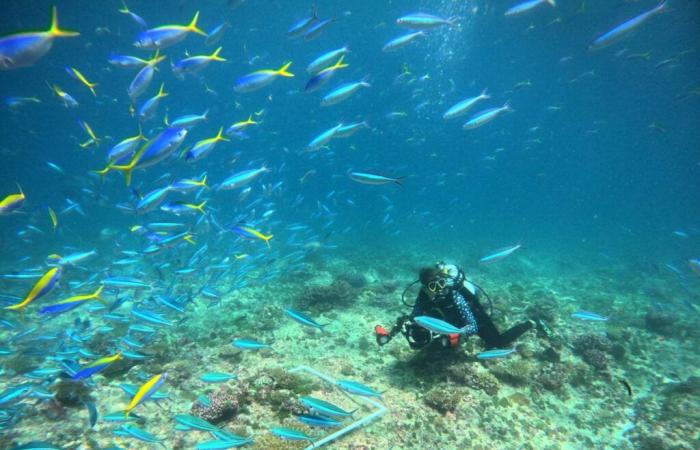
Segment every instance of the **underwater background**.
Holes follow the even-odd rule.
[[[14,68],[3,37],[0,53],[0,195],[0,243],[0,448],[303,448],[381,408],[382,414],[328,443],[328,449],[490,448],[517,449],[601,448],[684,449],[700,448],[700,175],[700,3],[689,0],[672,0],[638,24],[626,22],[659,6],[655,0],[534,2],[520,14],[505,14],[517,1],[189,1],[106,1],[7,1],[0,19],[0,35],[47,30],[55,4],[60,28],[81,35],[51,38],[52,48],[28,67]],[[493,300],[493,318],[502,329],[530,317],[545,324],[520,338],[508,358],[476,359],[483,348],[476,336],[465,339],[460,348],[411,350],[401,335],[383,347],[375,344],[374,325],[390,328],[416,297],[418,269],[442,261],[458,264]],[[163,25],[188,25],[198,11],[197,26],[210,36],[187,30],[181,42],[159,48],[152,81],[131,99],[126,90],[147,64],[119,67],[114,55],[153,59],[156,49],[134,46],[140,35]],[[108,151],[141,131],[152,142],[181,118],[186,139],[150,166],[133,161],[148,144],[139,138],[125,160],[109,162]],[[309,412],[301,397],[322,399],[354,413],[335,428],[309,426],[294,417]],[[308,372],[290,370],[301,365],[373,388],[369,403]],[[307,66],[321,55],[348,46],[322,67],[344,62],[312,93]],[[276,71],[288,62],[293,77],[264,73],[266,85],[246,93],[242,77],[260,70]],[[195,55],[210,55],[220,46],[220,58],[179,77],[178,62]],[[142,385],[167,372],[162,381],[127,417],[122,413]],[[321,99],[345,83],[368,82],[338,103],[323,107]],[[56,283],[26,304],[13,309],[57,266]],[[484,111],[508,104],[509,108],[473,130],[461,126]],[[488,92],[459,118],[443,118],[450,106]],[[138,112],[163,84],[165,93],[151,117],[140,120]],[[119,353],[92,376],[74,380],[80,368]],[[394,52],[381,50],[392,39],[418,31],[422,33]],[[594,41],[624,23],[631,28],[600,49]],[[198,160],[187,152],[210,144],[222,126],[224,139]],[[478,261],[500,248],[519,248],[489,265]],[[128,187],[119,167],[136,162]],[[328,130],[357,124],[347,138]],[[242,173],[243,180],[229,190],[224,181]],[[599,320],[579,320],[579,311],[594,312]],[[68,93],[78,105],[68,107],[57,92]],[[423,21],[412,27],[396,23],[404,17]],[[75,299],[101,287],[99,298]],[[326,131],[332,136],[320,146],[312,143]],[[70,310],[51,306],[71,298]],[[183,178],[189,188],[167,189]],[[295,311],[314,321],[299,324]],[[328,19],[315,33],[304,33]]]

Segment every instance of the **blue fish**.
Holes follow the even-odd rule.
[[[199,11],[197,11],[192,20],[188,25],[165,25],[143,31],[138,35],[134,45],[139,48],[150,49],[162,49],[173,45],[181,41],[186,37],[188,33],[195,33],[206,37],[208,34],[197,27],[197,23],[199,16]]]
[[[311,437],[300,431],[295,429],[283,427],[274,427],[270,429],[271,433],[282,439],[289,440],[303,440],[308,441],[313,444],[313,440]]]
[[[481,352],[476,355],[476,359],[489,359],[502,358],[507,356],[516,352],[516,348],[511,348],[507,349],[493,349]]]
[[[31,66],[49,52],[52,47],[54,39],[58,37],[71,37],[78,36],[79,33],[60,29],[58,24],[57,11],[55,5],[52,10],[52,15],[50,28],[46,31],[23,32],[0,38],[0,70],[9,70]]]
[[[580,310],[571,314],[571,317],[581,320],[586,321],[608,321],[610,316],[602,316],[596,313],[587,311]]]
[[[292,77],[295,75],[287,71],[292,63],[291,61],[284,64],[281,68],[276,70],[270,69],[259,70],[238,78],[234,84],[234,91],[241,93],[249,93],[260,89],[272,83],[278,76],[287,77]]]
[[[608,46],[616,42],[630,33],[641,25],[653,16],[666,10],[667,5],[667,1],[665,0],[652,9],[641,14],[619,25],[595,39],[593,43],[590,45],[589,50],[597,50]]]
[[[287,315],[294,320],[299,323],[303,325],[319,329],[319,330],[324,331],[324,327],[329,324],[324,324],[322,325],[318,323],[313,319],[309,316],[301,312],[297,311],[288,308],[284,310]]]
[[[271,348],[272,345],[259,342],[254,340],[241,339],[237,339],[232,342],[233,346],[239,349],[246,350],[256,350],[260,349]]]
[[[351,394],[359,395],[369,397],[374,397],[381,398],[381,393],[380,393],[361,383],[355,381],[347,380],[340,380],[335,384],[342,390]]]

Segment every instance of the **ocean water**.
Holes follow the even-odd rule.
[[[700,332],[700,176],[700,43],[698,1],[671,0],[639,23],[626,22],[658,7],[654,1],[542,3],[518,15],[504,14],[516,1],[252,1],[128,1],[129,15],[120,1],[8,1],[0,22],[0,154],[0,332],[0,448],[224,448],[242,445],[255,449],[312,448],[314,442],[340,449],[488,448],[519,449],[611,448],[688,449],[700,447]],[[482,291],[479,297],[500,331],[530,318],[538,324],[512,344],[516,352],[494,360],[475,357],[487,348],[477,335],[465,337],[457,348],[441,348],[438,338],[423,350],[411,350],[401,333],[383,347],[375,343],[375,324],[390,329],[400,315],[409,314],[421,286],[413,284],[420,269],[440,261],[456,264]],[[123,68],[108,62],[111,54],[150,59],[156,50],[135,47],[139,35],[162,25],[187,25],[198,10],[198,25],[205,33],[228,23],[218,43],[188,31],[182,41],[158,50],[164,57],[142,94],[132,101],[126,90],[142,67]],[[150,146],[141,142],[121,163],[109,164],[108,150],[140,131],[152,142],[181,116],[206,113],[206,119],[188,128],[183,144],[150,166],[139,159]],[[55,4],[61,29],[80,32],[80,36],[52,38],[52,48],[27,67],[15,68],[17,32],[46,31]],[[295,417],[309,412],[308,395],[356,413],[335,428],[308,426]],[[305,92],[313,59],[347,45],[343,63],[316,92]],[[275,76],[270,84],[250,93],[233,89],[242,76],[261,70],[277,70],[290,60],[293,77]],[[187,151],[250,117],[253,121],[196,161],[187,161]],[[212,54],[220,45],[222,58],[180,79],[171,66],[190,56]],[[161,201],[143,207],[147,195],[183,179],[198,181],[207,181],[185,193],[168,190]],[[340,103],[323,107],[321,99],[345,83],[369,83]],[[335,136],[320,147],[309,144],[324,131],[354,123],[361,125],[351,137]],[[442,118],[449,107],[485,91],[490,95],[457,118]],[[153,117],[141,121],[135,113],[163,85],[166,93]],[[511,110],[472,130],[462,125],[484,112],[507,104]],[[292,25],[309,17],[308,28],[332,18],[317,36],[289,36]],[[233,190],[219,188],[234,173],[265,168]],[[423,34],[393,52],[381,51],[391,39],[422,29]],[[338,380],[352,380],[372,389],[379,397],[344,392]],[[418,13],[431,14],[432,25],[401,26],[396,20]],[[602,48],[591,48],[599,37],[615,29],[621,36]],[[67,108],[50,86],[67,92],[79,105]],[[246,338],[271,347],[251,350],[231,343]],[[57,266],[61,278],[33,298]],[[118,166],[136,164],[129,185]],[[228,381],[208,381],[212,372],[233,375]],[[143,398],[123,385],[145,386]],[[75,298],[102,287],[99,298]],[[167,399],[154,399],[149,379]],[[98,374],[81,373],[97,360]],[[93,94],[73,70],[95,85]],[[250,438],[243,443],[223,431]],[[99,142],[91,142],[86,122]]]

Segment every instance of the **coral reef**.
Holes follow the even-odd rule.
[[[321,313],[349,306],[356,297],[356,293],[353,287],[345,279],[337,279],[328,285],[309,285],[305,286],[297,297],[295,303],[295,307],[305,311],[316,313]]]
[[[669,313],[667,312],[656,309],[648,309],[644,318],[646,327],[651,331],[664,336],[672,336],[678,331],[677,329],[678,319]]]
[[[496,395],[500,388],[500,384],[498,380],[493,374],[488,371],[481,369],[477,366],[466,364],[459,365],[455,364],[447,368],[446,371],[448,378],[454,382],[474,390],[480,390],[489,395]]]
[[[235,386],[222,385],[219,389],[208,395],[211,404],[206,407],[199,402],[195,402],[190,409],[192,414],[211,423],[216,424],[231,418],[248,402],[249,390],[248,384],[239,380]]]
[[[577,336],[573,343],[575,353],[581,356],[584,361],[598,370],[603,370],[607,369],[609,362],[609,358],[608,354],[612,348],[612,344],[608,338],[604,336],[592,334]]]
[[[561,364],[549,363],[540,368],[535,379],[546,389],[552,391],[556,391],[562,388],[567,380],[568,373],[565,366]]]
[[[450,412],[455,412],[459,404],[461,395],[458,395],[456,386],[447,384],[442,384],[432,388],[424,395],[422,399],[425,404],[431,408],[443,414]]]
[[[526,384],[532,379],[533,364],[525,359],[515,358],[505,360],[496,362],[496,363],[489,366],[489,369],[493,375],[501,381],[512,385],[521,386]]]

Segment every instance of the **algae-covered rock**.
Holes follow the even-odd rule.
[[[561,364],[550,363],[542,367],[541,367],[535,379],[547,390],[555,391],[561,389],[567,381],[568,373],[565,366]]]
[[[646,312],[645,319],[645,326],[651,331],[666,336],[673,336],[677,331],[677,324],[679,323],[679,319],[668,312],[655,309],[650,309]]]
[[[349,306],[356,297],[356,291],[348,282],[342,279],[336,279],[329,285],[306,285],[297,297],[295,303],[296,308],[316,314],[325,312]]]
[[[575,353],[581,356],[585,362],[599,370],[607,369],[609,361],[608,355],[612,349],[612,344],[608,338],[604,336],[592,334],[580,335],[575,339],[573,344]]]
[[[443,414],[456,411],[460,401],[460,396],[458,388],[454,385],[442,384],[432,388],[424,395],[422,399],[425,404],[431,408]]]
[[[518,386],[526,384],[532,379],[533,368],[533,364],[529,361],[522,359],[513,358],[499,362],[489,367],[489,370],[501,381],[509,384]]]
[[[478,366],[467,364],[456,365],[449,366],[446,370],[447,376],[451,381],[475,390],[481,390],[490,395],[496,395],[500,388],[500,383],[494,375],[488,371]]]

